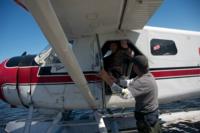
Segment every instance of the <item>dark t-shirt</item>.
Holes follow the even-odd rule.
[[[123,75],[126,74],[126,71],[128,67],[130,61],[130,57],[131,58],[129,49],[128,48],[126,49],[120,49],[114,53],[109,56],[105,58],[104,59],[104,66],[105,70],[112,73],[114,77],[118,78]]]

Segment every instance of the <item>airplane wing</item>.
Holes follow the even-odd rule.
[[[110,32],[118,30],[125,30],[142,29],[154,12],[159,7],[163,0],[49,0],[56,14],[63,29],[65,33],[68,38],[79,37],[87,35],[90,35],[98,33],[103,33]],[[22,2],[17,2],[21,4],[25,0],[15,0]]]
[[[154,12],[160,5],[163,0],[51,0],[52,5],[57,15],[63,29],[65,33],[68,37],[77,37],[99,33],[103,33],[110,32],[122,29],[123,30],[138,29],[142,29]]]
[[[96,104],[94,98],[91,93],[86,80],[75,56],[68,43],[68,38],[75,37],[79,37],[87,35],[110,32],[118,30],[126,30],[142,28],[155,9],[159,6],[162,0],[20,0],[16,0],[25,6],[30,12],[36,20],[46,37],[65,66],[68,70],[68,72],[79,89],[82,94],[85,98],[91,108],[96,108]]]

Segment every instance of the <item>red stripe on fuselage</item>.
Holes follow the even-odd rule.
[[[39,67],[34,66],[32,67],[28,66],[30,67],[19,67],[20,71],[20,77],[18,78],[18,82],[19,84],[24,83],[32,84],[47,83],[74,83],[69,75],[57,74],[59,75],[41,75],[43,76],[38,75],[39,71]],[[191,76],[200,76],[200,68],[195,68],[177,69],[171,69],[170,67],[170,70],[166,68],[167,69],[159,70],[152,70],[151,72],[157,80],[158,79],[167,78],[171,78]],[[19,68],[17,67],[4,67],[4,74],[0,76],[4,76],[4,83],[16,83],[16,70]],[[85,74],[86,80],[89,82],[98,82],[102,80],[96,75],[98,74],[95,73],[87,73],[89,74]]]
[[[155,70],[150,72],[154,75],[155,78],[166,78],[179,77],[194,76],[200,76],[200,68],[191,68],[193,69],[189,68],[191,69],[184,69],[168,70]]]
[[[19,68],[21,69],[20,72],[25,74],[22,74],[23,76],[19,78],[19,83],[74,83],[70,76],[68,75],[48,75],[42,76],[38,75],[39,68],[37,67],[33,67],[31,68]],[[190,76],[200,76],[200,68],[190,68],[188,69],[184,69],[166,70],[155,70],[150,72],[154,75],[154,76],[156,79],[163,78],[183,77]],[[97,82],[102,80],[95,74],[97,73],[92,73],[90,74],[85,74],[86,80],[89,82]],[[26,69],[31,69],[31,81],[29,81],[26,74],[28,70]]]
[[[70,76],[68,75],[58,75],[60,74],[56,75],[41,75],[43,76],[38,75],[39,68],[37,67],[33,67],[31,68],[20,68],[20,78],[18,79],[19,83],[30,83],[34,84],[41,83],[74,83]],[[88,82],[97,82],[102,80],[94,73],[95,74],[91,73],[93,74],[86,74],[85,77]],[[29,73],[28,75],[29,70],[27,69],[31,69],[30,77],[32,78],[28,78]]]

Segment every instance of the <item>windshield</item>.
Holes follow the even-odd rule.
[[[43,65],[49,65],[57,63],[61,63],[57,56],[57,55],[54,51],[50,45],[47,45],[35,58],[35,60],[38,64]]]
[[[45,47],[38,55],[40,58],[45,52],[46,54],[48,50],[49,51],[53,48],[49,45],[45,46]]]

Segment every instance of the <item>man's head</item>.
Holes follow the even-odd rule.
[[[126,40],[121,40],[120,43],[121,43],[121,47],[124,48],[128,48],[128,41]]]
[[[116,42],[112,42],[110,45],[110,49],[112,52],[116,52],[116,51],[118,48],[118,46]]]
[[[137,75],[142,74],[143,74],[147,73],[149,68],[148,63],[148,59],[143,55],[137,55],[139,56],[135,56],[132,60],[133,64],[133,68],[135,72]]]

